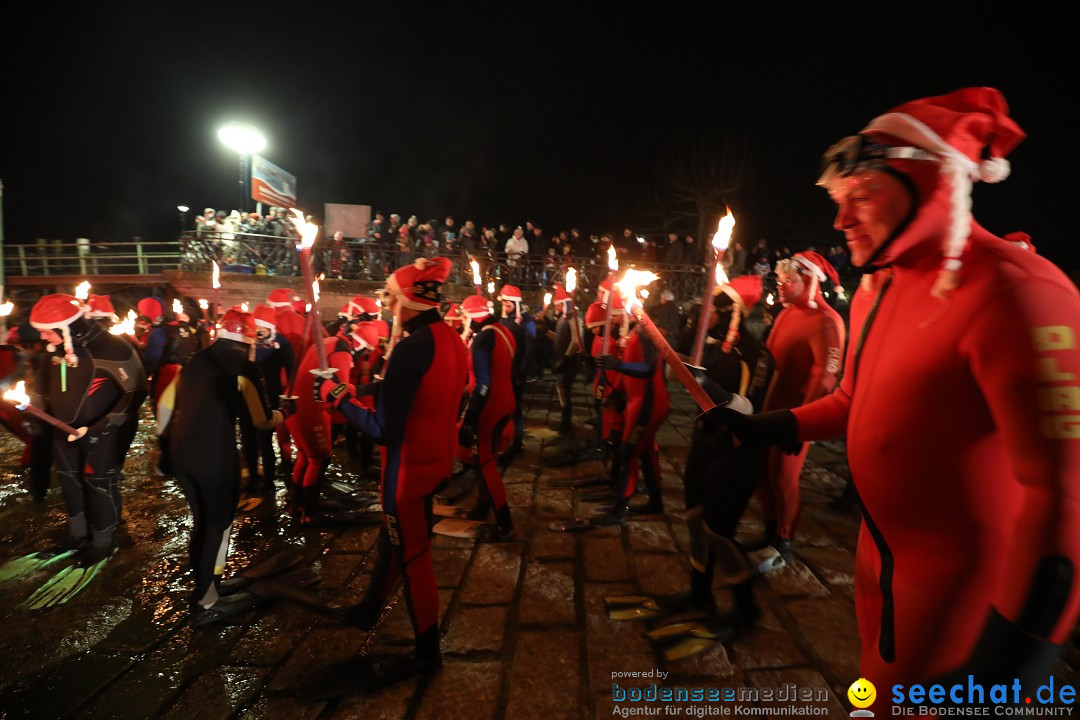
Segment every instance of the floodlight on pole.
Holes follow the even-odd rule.
[[[250,154],[260,152],[266,147],[267,141],[264,135],[255,127],[246,123],[230,122],[219,129],[217,134],[220,141],[228,147],[239,154],[239,180],[240,202],[237,209],[243,212],[247,207],[245,188],[246,184],[248,161]]]
[[[189,207],[185,205],[178,205],[177,208],[180,214],[180,230],[182,234],[186,229],[186,215],[189,210]]]

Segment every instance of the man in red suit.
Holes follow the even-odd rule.
[[[806,406],[748,418],[712,411],[706,420],[726,422],[741,440],[795,448],[801,442],[846,434],[849,465],[865,513],[856,556],[856,612],[862,644],[861,675],[879,687],[941,684],[948,699],[957,687],[1019,682],[1031,690],[1045,682],[1080,613],[1080,591],[1076,569],[1080,547],[1080,369],[1080,297],[1070,280],[1048,261],[987,231],[970,216],[972,182],[998,182],[1008,175],[1006,156],[1024,137],[1000,93],[992,88],[970,88],[903,104],[829,150],[821,181],[838,207],[834,227],[844,232],[854,265],[868,272],[851,306],[852,338],[839,391]]]
[[[465,345],[440,314],[441,288],[453,266],[446,257],[422,258],[395,271],[387,281],[385,303],[407,335],[397,342],[386,365],[374,412],[353,399],[349,386],[337,379],[316,379],[315,393],[384,447],[381,486],[385,529],[380,535],[375,566],[364,600],[344,613],[349,623],[370,630],[393,593],[399,580],[404,578],[405,595],[416,638],[414,653],[368,658],[329,668],[317,678],[302,683],[301,694],[306,699],[328,698],[368,691],[416,674],[429,674],[441,667],[438,627],[439,596],[432,563],[430,511],[435,488],[450,475],[458,447],[457,418],[468,372]]]

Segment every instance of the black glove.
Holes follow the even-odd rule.
[[[941,684],[947,690],[954,685],[966,686],[969,674],[974,676],[974,681],[988,688],[993,684],[1011,685],[1017,678],[1026,692],[1034,692],[1036,685],[1047,680],[1063,647],[1024,631],[1020,626],[1004,617],[993,609],[969,660],[960,667],[943,675],[928,680],[925,685]]]
[[[786,453],[792,455],[798,454],[802,448],[802,443],[797,439],[798,423],[793,413],[789,410],[775,411],[758,415],[745,415],[728,407],[717,406],[698,416],[697,420],[707,426],[726,425],[743,445],[778,446]]]
[[[600,369],[609,370],[618,370],[621,362],[616,356],[610,355],[597,355],[596,360],[597,365]]]
[[[705,369],[697,366],[684,363],[684,365],[690,372],[695,380],[716,404],[721,406],[725,406],[731,401],[733,394],[722,387],[719,384],[707,377]]]
[[[331,388],[341,383],[340,379],[335,374],[328,378],[321,375],[315,374],[313,384],[313,395],[315,400],[319,402],[324,402],[324,385],[330,384]],[[325,392],[329,392],[328,388]]]
[[[355,386],[355,396],[359,397],[364,396],[375,395],[378,391],[382,381],[374,380],[370,383]]]
[[[285,418],[295,414],[297,409],[297,399],[290,397],[279,398],[279,408]]]

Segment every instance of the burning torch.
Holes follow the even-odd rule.
[[[311,307],[311,336],[316,347],[320,371],[326,371],[328,367],[326,351],[318,330],[322,327],[321,316],[318,305],[318,292],[312,266],[311,251],[318,232],[318,226],[307,222],[302,212],[292,207],[294,217],[290,218],[301,237],[301,242],[296,247],[300,255],[300,264]]]
[[[609,352],[611,329],[610,330],[613,303],[616,290],[614,281],[612,281],[605,306],[604,329],[601,354],[606,356]],[[617,253],[613,245],[608,248],[608,256],[609,278],[613,279],[619,268]]]
[[[73,442],[84,436],[87,431],[87,426],[76,429],[30,404],[30,398],[25,392],[25,381],[20,380],[14,387],[3,394],[3,399],[13,403],[17,409],[53,426],[67,434],[67,442]]]
[[[637,287],[654,282],[659,277],[651,272],[630,269],[626,271],[624,278],[618,283],[626,311],[633,314],[640,328],[658,350],[680,382],[692,396],[702,411],[710,410],[715,404],[686,367],[667,341],[659,331],[645,312],[641,303],[636,296]]]
[[[728,279],[721,263],[722,258],[728,246],[735,221],[731,213],[727,212],[721,219],[712,241],[712,246],[715,251],[709,271],[706,278],[706,284],[699,321],[691,356],[692,365],[700,366],[711,313],[713,306],[712,298],[716,287],[727,283]]]

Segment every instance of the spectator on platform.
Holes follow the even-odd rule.
[[[519,226],[513,231],[513,235],[506,243],[504,250],[507,256],[507,263],[511,270],[511,275],[515,282],[520,282],[521,274],[524,267],[524,263],[529,252],[529,244],[524,235],[524,230]]]

